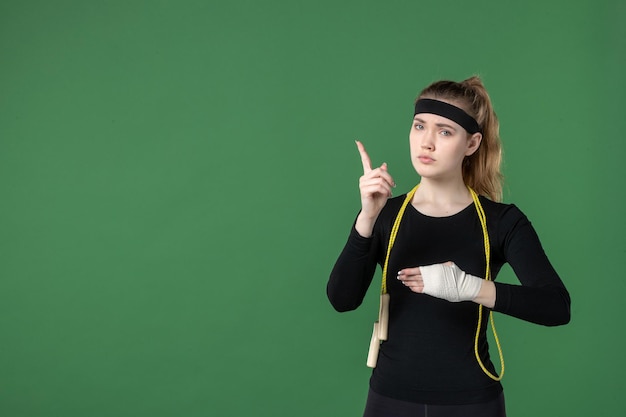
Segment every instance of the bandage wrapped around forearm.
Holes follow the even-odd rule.
[[[452,302],[469,301],[473,300],[478,294],[482,285],[483,279],[466,273],[453,263],[451,262],[444,264],[437,264],[419,267],[421,272],[424,285],[423,293]]]

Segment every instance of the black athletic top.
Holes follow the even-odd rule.
[[[372,374],[369,386],[379,394],[406,401],[429,404],[467,404],[487,401],[497,397],[502,390],[500,383],[489,378],[479,366],[474,354],[474,340],[478,315],[478,304],[470,301],[455,303],[413,292],[395,278],[400,269],[452,261],[467,273],[480,277],[485,277],[485,257],[482,229],[474,204],[449,217],[432,217],[422,214],[409,204],[404,214],[389,261],[387,283],[390,300],[388,340],[381,344],[377,365]],[[479,197],[486,216],[491,248],[491,273],[494,280],[505,261],[510,264],[522,285],[496,283],[496,303],[493,310],[531,322],[549,326],[565,324],[570,320],[570,297],[561,280],[547,258],[536,233],[526,216],[516,206],[498,203]],[[383,264],[393,222],[406,195],[389,200],[377,219],[371,238],[361,237],[353,226],[347,242],[332,271],[327,287],[328,298],[337,311],[354,310],[361,304],[374,275],[377,264]],[[484,308],[479,350],[482,361],[492,374],[496,372],[490,359],[486,337],[489,310]],[[378,288],[381,282],[377,280],[374,285]]]

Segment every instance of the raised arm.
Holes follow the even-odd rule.
[[[374,227],[379,215],[392,193],[391,191],[395,184],[385,164],[373,170],[371,166],[371,161],[363,145],[357,141],[357,147],[360,154],[363,167],[363,174],[360,179],[359,184],[362,208],[351,231],[347,242],[332,270],[327,286],[327,294],[330,302],[337,311],[347,311],[355,309],[361,304],[375,272],[379,247],[378,239],[374,236]]]

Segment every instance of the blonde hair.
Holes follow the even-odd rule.
[[[495,201],[501,201],[502,195],[503,176],[500,170],[500,166],[502,158],[502,150],[499,132],[499,123],[486,89],[478,76],[474,76],[460,82],[448,81],[437,81],[427,87],[419,94],[418,98],[428,98],[452,101],[477,121],[482,133],[482,141],[478,150],[464,160],[462,171],[464,182],[479,194],[486,196]]]

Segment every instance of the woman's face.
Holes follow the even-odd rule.
[[[466,130],[455,122],[442,116],[428,113],[420,113],[415,115],[411,128],[409,137],[410,141],[411,158],[414,168],[422,178],[441,179],[452,178],[462,175],[462,164],[465,157],[475,153],[483,136],[479,133],[469,135]],[[451,101],[449,104],[458,105]]]

